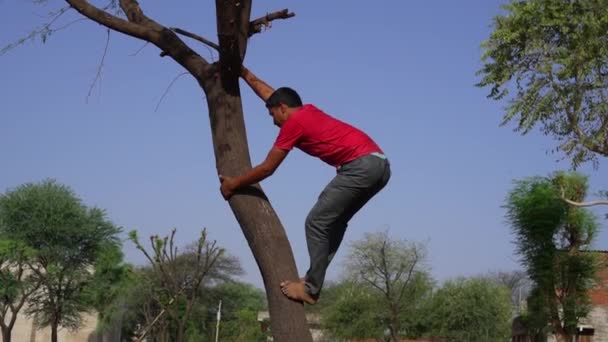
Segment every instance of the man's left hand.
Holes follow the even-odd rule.
[[[237,188],[237,184],[235,179],[236,178],[219,175],[219,179],[221,184],[220,189],[221,193],[225,200],[229,200],[230,198],[234,193]]]

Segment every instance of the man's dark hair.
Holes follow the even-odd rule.
[[[266,108],[273,108],[283,104],[290,108],[298,107],[302,106],[302,101],[300,97],[296,91],[288,87],[281,87],[274,91],[271,95],[266,102]]]

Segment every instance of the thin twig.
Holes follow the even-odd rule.
[[[188,74],[188,72],[182,72],[174,78],[168,86],[163,94],[160,99],[155,109],[155,113],[157,111],[164,98],[165,97],[172,86],[181,76]]]
[[[117,0],[111,0],[108,4],[102,8],[105,11],[109,10],[113,10],[114,11],[113,14],[117,16],[119,16],[122,12],[117,2]]]
[[[56,32],[67,28],[72,25],[78,22],[85,21],[89,20],[86,18],[80,18],[75,20],[74,20],[68,23],[63,25],[63,26],[58,27],[51,30],[52,32]]]
[[[131,56],[135,56],[145,48],[149,43],[150,42],[145,42],[142,47],[137,50],[137,51],[132,54],[128,55]]]
[[[107,29],[106,45],[105,45],[102,57],[95,77],[92,83],[86,98],[87,103],[90,96],[95,86],[95,85],[98,81],[101,82],[101,74],[105,59],[108,50],[110,39],[110,29]]]
[[[19,39],[5,46],[0,49],[0,56],[6,53],[16,47],[21,45],[30,40],[32,40],[38,36],[42,37],[44,43],[49,35],[56,31],[50,27],[65,13],[73,7],[67,6],[60,9],[58,11],[51,13],[51,16],[55,15],[49,22],[43,25],[38,29],[34,30],[25,37]]]
[[[69,7],[71,6],[66,6],[61,8],[60,8],[57,10],[48,12],[44,14],[40,14],[35,12],[33,14],[37,17],[43,19],[53,18],[58,15],[59,15],[67,9],[71,8]]]

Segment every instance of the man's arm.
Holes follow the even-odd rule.
[[[258,78],[248,69],[242,65],[241,72],[241,76],[257,95],[265,102],[267,101],[274,91],[275,90],[263,81]]]
[[[225,199],[228,200],[233,195],[236,190],[259,182],[272,175],[288,154],[289,151],[273,147],[268,154],[266,158],[262,163],[243,174],[237,177],[233,177],[219,176],[221,184],[220,190]]]

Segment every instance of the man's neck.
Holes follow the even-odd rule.
[[[300,110],[303,106],[299,106],[297,107],[288,107],[287,112],[286,110],[287,117],[289,117],[294,113]]]

